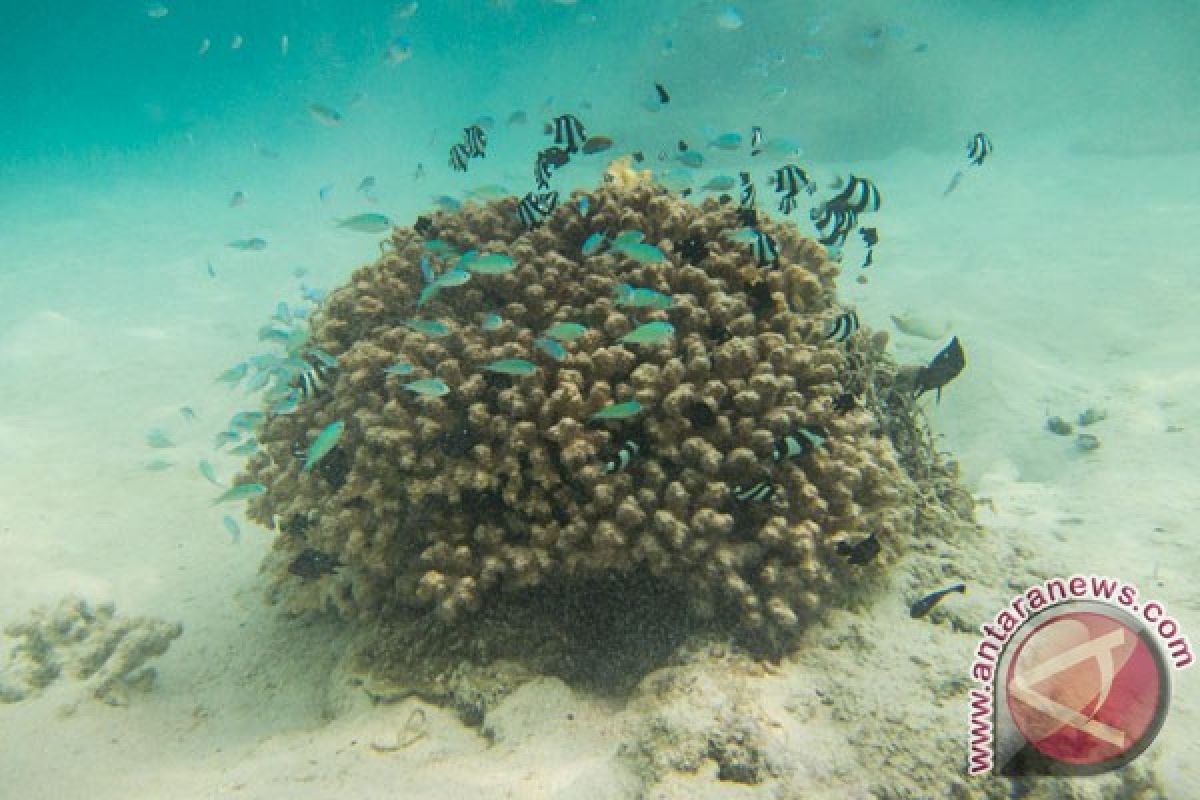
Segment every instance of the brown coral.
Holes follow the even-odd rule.
[[[448,622],[479,610],[496,591],[555,585],[614,574],[648,573],[678,588],[704,614],[725,608],[740,627],[776,633],[793,630],[870,567],[851,566],[837,553],[837,544],[876,534],[888,560],[902,545],[913,525],[906,480],[874,413],[835,410],[834,399],[848,391],[852,363],[878,358],[883,347],[864,331],[846,343],[826,340],[823,327],[834,314],[835,267],[819,246],[787,227],[762,223],[778,244],[780,262],[767,270],[757,267],[750,248],[723,235],[740,227],[735,207],[713,200],[692,207],[650,184],[600,188],[589,195],[592,214],[584,219],[570,203],[530,232],[520,228],[511,199],[433,216],[431,234],[456,250],[511,254],[518,267],[506,275],[476,275],[464,286],[441,290],[419,313],[447,324],[451,333],[434,340],[401,324],[414,315],[422,283],[419,260],[431,250],[412,228],[396,229],[390,252],[331,295],[313,322],[312,342],[340,359],[335,380],[292,415],[269,415],[258,437],[264,448],[242,478],[269,487],[250,507],[256,520],[285,529],[268,564],[293,607],[333,605],[346,614],[369,617],[403,606],[427,606]],[[640,263],[615,249],[585,258],[579,249],[591,232],[639,230],[667,256],[662,263]],[[774,444],[800,427],[817,425],[828,431],[827,444],[801,459],[775,461]],[[331,554],[344,565],[337,574],[312,581],[288,574],[287,563],[307,547]],[[559,363],[534,346],[538,333],[564,320],[588,326]],[[338,418],[347,424],[338,448],[309,474],[298,457],[321,429]],[[618,306],[613,289],[623,283],[672,295],[667,311]],[[616,340],[640,323],[669,319],[675,334],[662,345],[622,345]],[[534,361],[540,369],[528,377],[481,373],[482,364],[511,357]],[[644,409],[634,420],[589,423],[589,416],[604,406],[633,400]],[[404,381],[438,377],[452,388],[444,397],[420,397],[402,388]],[[609,472],[604,465],[629,437],[641,446],[627,468]],[[764,502],[739,502],[734,488],[769,481],[775,492]],[[708,245],[699,263],[687,263],[674,245],[692,237]],[[771,303],[755,307],[748,282],[764,281]],[[401,361],[416,367],[410,379],[384,374],[384,368]],[[479,322],[494,310],[506,320],[497,330],[483,331]],[[710,424],[699,424],[689,412],[699,403],[714,413]]]

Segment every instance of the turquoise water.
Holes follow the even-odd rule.
[[[999,506],[982,522],[1048,571],[1106,570],[1155,588],[1190,630],[1200,631],[1200,600],[1190,586],[1200,553],[1187,539],[1196,507],[1194,432],[1200,377],[1194,371],[1196,186],[1200,184],[1200,8],[1194,2],[752,2],[739,4],[736,30],[723,3],[615,0],[424,1],[407,17],[402,3],[165,2],[165,17],[139,2],[7,4],[0,27],[0,177],[0,549],[0,624],[73,591],[126,612],[183,620],[186,633],[162,660],[160,688],[129,708],[56,713],[70,698],[0,707],[0,750],[54,729],[56,744],[0,763],[0,784],[19,797],[66,796],[89,779],[97,796],[213,796],[262,769],[288,775],[300,731],[325,731],[302,745],[316,759],[354,738],[360,707],[322,697],[331,652],[309,658],[290,627],[261,605],[259,566],[269,538],[239,516],[243,539],[233,545],[195,462],[209,458],[223,479],[240,463],[210,446],[224,419],[253,403],[212,379],[260,346],[255,333],[280,300],[299,302],[300,285],[332,289],[378,255],[378,237],[336,229],[334,220],[369,210],[407,226],[439,197],[497,184],[516,196],[530,190],[544,121],[570,111],[617,146],[555,175],[558,191],[594,185],[612,155],[641,150],[654,171],[682,138],[709,158],[692,183],[753,167],[762,205],[773,205],[764,157],[704,147],[725,131],[795,140],[800,162],[824,183],[849,171],[872,176],[884,192],[880,243],[867,285],[855,283],[862,247],[850,244],[839,294],[872,327],[891,330],[895,356],[923,364],[941,345],[897,334],[888,317],[907,309],[952,328],[968,344],[969,370],[929,412],[941,444],[959,456],[969,489]],[[452,738],[441,741],[448,767],[422,760],[424,797],[452,793],[478,771],[490,797],[521,789],[507,771],[538,772],[542,756],[496,760]],[[1183,736],[1197,706],[1185,672],[1156,759],[1170,798],[1193,797],[1197,748]],[[1109,409],[1101,450],[1086,458],[1044,431],[1047,415],[1071,416],[1092,404]],[[1020,572],[990,544],[977,555],[981,615],[1001,604]],[[491,116],[487,156],[454,173],[446,160],[463,127]],[[975,131],[988,133],[996,152],[948,197],[941,197]],[[961,644],[921,633],[891,645],[932,648],[967,667]],[[370,796],[379,764],[344,767],[355,796]],[[528,796],[623,796],[616,791],[541,788]],[[114,724],[130,744],[116,756],[97,748]],[[859,709],[876,742],[905,739]],[[413,49],[404,63],[388,63],[388,44],[403,35]],[[163,427],[176,445],[160,451],[145,446],[146,431]],[[338,110],[341,123],[324,126],[308,110],[314,102]],[[269,242],[262,252],[236,252],[227,242],[258,236]],[[699,796],[725,796],[716,781],[686,785]],[[671,103],[650,111],[656,81],[670,91]],[[296,663],[284,670],[265,650],[278,646]],[[310,796],[340,796],[324,774]],[[72,752],[92,753],[42,783]],[[280,778],[251,796],[296,788]],[[571,758],[607,753],[603,738]],[[808,236],[814,231],[802,213],[789,218]],[[145,466],[160,456],[173,464],[159,473]],[[832,749],[849,733],[829,727]]]

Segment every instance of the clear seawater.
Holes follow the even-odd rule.
[[[377,237],[335,229],[334,219],[374,210],[408,225],[440,196],[498,183],[514,195],[530,190],[544,121],[568,110],[660,170],[659,153],[754,127],[801,144],[799,160],[824,182],[850,171],[875,177],[886,197],[870,284],[854,283],[861,249],[848,248],[842,295],[873,328],[906,309],[953,322],[972,354],[968,372],[930,412],[941,445],[958,454],[971,490],[1028,510],[1028,523],[1006,522],[1045,547],[1060,570],[1125,569],[1128,580],[1156,581],[1185,626],[1200,633],[1199,601],[1189,587],[1200,559],[1194,544],[1197,292],[1195,240],[1200,230],[1200,5],[1192,0],[841,2],[830,0],[741,0],[739,29],[722,27],[725,3],[666,0],[423,0],[409,17],[403,3],[164,0],[165,17],[138,1],[4,3],[0,20],[0,624],[73,591],[124,610],[186,620],[158,691],[185,697],[216,675],[200,665],[241,647],[239,619],[279,637],[288,629],[266,627],[256,571],[268,538],[244,520],[241,544],[232,545],[195,463],[207,457],[227,476],[238,462],[211,450],[211,435],[247,400],[212,379],[259,346],[255,333],[280,300],[298,302],[300,284],[331,289],[378,255]],[[0,704],[0,796],[49,797],[39,779],[55,766],[28,742],[31,720]],[[176,795],[165,777],[185,763],[186,742],[166,756],[137,756],[146,784],[92,773],[99,796],[224,796],[193,767]],[[1073,415],[1090,404],[1110,408],[1102,461],[1083,459],[1043,430],[1047,415]],[[115,725],[136,739],[143,716],[127,714],[49,734],[67,751],[94,752]],[[460,174],[447,165],[447,150],[481,115],[493,118],[487,157]],[[769,203],[764,156],[752,160],[745,145],[737,152],[714,151],[695,182],[753,167]],[[989,134],[996,152],[947,198],[940,196],[977,130]],[[1180,744],[1160,755],[1166,771],[1195,788],[1194,750]],[[597,183],[606,155],[556,177],[560,191]],[[1186,672],[1167,731],[1196,721]],[[921,363],[936,348],[892,331],[898,358]],[[279,736],[314,723],[301,704],[272,728]],[[411,43],[411,59],[388,64],[386,50],[397,35]],[[341,123],[323,126],[308,110],[314,102],[339,110]],[[238,252],[225,243],[255,236],[268,240],[263,252]],[[161,426],[177,447],[148,449],[145,432]],[[210,692],[196,706],[219,718],[223,694]],[[671,103],[650,111],[656,81],[669,90]],[[1079,513],[1084,528],[1055,528],[1054,520]],[[144,467],[160,456],[174,465],[160,473]],[[355,187],[374,175],[373,200]],[[529,116],[524,127],[506,122],[519,109]],[[76,780],[68,768],[55,791]]]

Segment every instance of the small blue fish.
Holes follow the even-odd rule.
[[[327,184],[320,187],[319,192],[319,198],[322,203],[327,202],[333,189],[333,184]]]
[[[664,262],[666,258],[665,254],[657,247],[653,245],[642,243],[626,245],[620,248],[620,251],[639,263],[646,264],[656,264]]]
[[[504,320],[499,314],[491,313],[485,317],[481,324],[481,329],[485,332],[493,332],[498,330],[503,326]]]
[[[272,412],[277,415],[285,415],[293,413],[298,409],[302,397],[300,389],[290,389],[282,399],[274,402],[271,408]]]
[[[586,257],[594,254],[604,245],[606,238],[604,234],[600,232],[596,232],[591,234],[583,243],[581,253]]]
[[[417,309],[421,309],[428,302],[437,295],[441,287],[434,282],[423,287],[418,296],[416,305]]]
[[[302,472],[308,472],[337,445],[344,432],[345,424],[343,420],[338,420],[325,427],[308,448]]]
[[[411,374],[414,370],[414,366],[411,364],[403,362],[399,362],[395,364],[384,368],[383,372],[388,375],[405,376]]]
[[[674,328],[671,323],[663,321],[653,321],[639,326],[632,331],[621,337],[619,341],[623,343],[642,344],[656,344],[666,341],[674,335]]]
[[[533,375],[538,369],[537,365],[524,359],[514,358],[510,359],[503,359],[491,362],[482,366],[481,369],[501,374],[516,376],[524,376]]]
[[[613,239],[612,246],[613,249],[622,249],[630,245],[641,243],[645,238],[644,232],[636,230],[626,231],[619,234]]]
[[[473,249],[462,254],[459,259],[456,268],[460,270],[469,270],[469,265],[479,257],[479,250]]]
[[[590,206],[590,200],[588,196],[584,195],[579,199],[579,212],[581,216],[586,218],[588,214]]]
[[[434,203],[442,209],[451,212],[461,209],[462,203],[454,197],[447,195],[440,195],[434,198]]]
[[[471,273],[457,266],[436,277],[433,283],[434,287],[443,288],[458,287],[467,283],[471,277]]]
[[[224,526],[231,536],[233,544],[237,544],[240,542],[241,532],[239,525],[231,516],[225,515],[222,521]]]
[[[404,384],[403,388],[425,397],[440,397],[449,393],[450,388],[443,380],[436,378],[427,378]]]
[[[650,308],[662,310],[669,309],[673,303],[672,296],[647,288],[636,288],[626,284],[618,284],[614,289],[614,299],[618,306],[638,308]]]
[[[468,268],[471,272],[476,273],[493,275],[504,274],[512,271],[516,265],[512,257],[505,254],[493,253],[476,258],[469,263]]]
[[[179,410],[184,419],[190,422],[196,420],[196,412],[189,406],[182,406]]]
[[[434,338],[438,338],[446,336],[451,333],[451,329],[446,324],[436,320],[426,320],[411,318],[403,321],[404,325],[412,330]]]
[[[235,240],[228,243],[227,246],[236,249],[244,251],[261,251],[266,249],[268,245],[266,240],[260,237],[254,237],[252,238]]]
[[[263,484],[255,483],[235,485],[223,493],[213,501],[213,505],[221,503],[242,500],[258,496],[264,494],[267,490]]]
[[[696,150],[688,150],[680,153],[676,156],[677,160],[685,166],[690,168],[697,169],[703,166],[704,162],[704,158],[703,154]]]
[[[710,142],[710,146],[725,150],[736,150],[741,146],[743,138],[741,133],[733,132],[729,132],[718,136]]]
[[[230,449],[231,454],[242,456],[247,456],[255,454],[258,450],[258,444],[253,438],[248,440]]]
[[[571,341],[581,336],[587,332],[588,328],[582,324],[571,322],[560,322],[553,325],[544,332],[543,336],[565,342]]]
[[[147,471],[156,472],[164,471],[174,465],[173,462],[163,459],[155,459],[145,463],[143,466]]]
[[[301,290],[302,297],[306,300],[310,302],[319,304],[326,297],[327,292],[324,290],[311,287],[307,287],[302,285]]]
[[[377,234],[389,231],[392,226],[392,221],[385,215],[374,212],[367,212],[337,221],[337,227],[362,233]]]
[[[227,430],[217,433],[214,440],[214,449],[219,449],[225,445],[236,441],[240,438],[240,434],[236,432]]]
[[[539,337],[534,340],[534,345],[556,361],[562,362],[569,356],[565,346],[558,341],[544,337]]]
[[[221,373],[216,379],[217,381],[227,383],[234,386],[241,381],[246,374],[249,366],[246,362],[239,362],[239,363]]]
[[[146,442],[148,446],[155,448],[170,448],[175,446],[175,444],[164,430],[160,428],[156,428],[150,430],[146,435]]]
[[[252,433],[255,429],[265,418],[265,413],[260,411],[241,411],[233,415],[230,420],[229,426],[229,430],[234,431],[248,433]]]
[[[432,283],[436,277],[432,267],[431,260],[428,254],[422,254],[420,258],[420,268],[423,281],[427,284]]]
[[[439,253],[446,253],[452,251],[452,247],[446,241],[439,239],[424,240],[424,247],[432,252]]]
[[[616,404],[611,404],[590,415],[589,420],[621,420],[630,418],[636,415],[642,411],[642,404],[635,400]]]
[[[216,486],[223,486],[217,477],[215,470],[211,463],[205,459],[201,459],[198,464],[199,471],[203,477]]]

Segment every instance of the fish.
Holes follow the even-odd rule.
[[[207,259],[206,264],[206,271],[210,278],[216,278],[217,274],[214,266],[211,259]]]
[[[377,187],[377,181],[375,177],[371,175],[369,175],[362,178],[356,189],[356,191],[366,194],[368,194]]]
[[[938,324],[919,316],[914,312],[908,311],[899,316],[890,314],[890,319],[897,330],[907,335],[922,338],[933,341],[941,340],[951,328],[948,320]]]
[[[839,395],[832,401],[831,405],[832,409],[840,413],[846,413],[854,409],[857,404],[857,400],[853,393],[846,392]]]
[[[386,232],[393,226],[390,218],[383,214],[372,212],[367,212],[337,221],[337,227],[362,233],[377,234]]]
[[[168,15],[169,11],[168,8],[159,3],[147,3],[144,8],[145,15],[153,19],[160,19]]]
[[[260,237],[251,237],[253,238],[235,240],[227,243],[228,247],[244,251],[261,251],[266,249],[268,245],[267,241]]]
[[[409,2],[397,7],[393,10],[393,15],[397,20],[409,18],[416,14],[419,7],[418,0],[411,0]]]
[[[564,342],[569,342],[581,336],[587,332],[588,328],[582,324],[571,322],[560,322],[553,325],[543,332],[543,336]]]
[[[810,211],[810,216],[818,232],[818,240],[822,245],[839,247],[843,246],[847,237],[857,224],[857,215],[855,211],[848,209],[836,209],[823,205]]]
[[[581,150],[584,155],[588,155],[600,153],[609,150],[614,144],[614,140],[608,136],[600,135],[595,135],[588,138],[582,146]]]
[[[700,187],[702,190],[723,192],[734,188],[737,184],[736,178],[726,175],[719,175],[712,178]]]
[[[419,333],[435,338],[440,338],[449,335],[451,331],[450,327],[441,321],[435,320],[426,320],[414,318],[404,319],[403,324],[410,329]]]
[[[676,159],[685,166],[693,169],[697,169],[703,166],[705,160],[703,154],[698,151],[691,150],[678,153]]]
[[[247,198],[246,193],[243,191],[240,190],[233,192],[229,202],[229,207],[233,208],[238,207],[244,204]]]
[[[758,236],[758,230],[748,227],[744,227],[733,231],[729,231],[725,232],[724,236],[731,241],[744,244],[753,244],[757,242]]]
[[[481,323],[481,329],[485,332],[493,332],[499,330],[503,324],[503,319],[499,314],[491,313],[486,316]]]
[[[470,155],[465,145],[458,143],[450,147],[450,154],[448,159],[448,163],[454,171],[467,171]]]
[[[325,105],[318,103],[312,103],[307,107],[310,113],[316,121],[327,126],[334,126],[340,124],[343,119],[343,115],[337,110]]]
[[[590,199],[586,194],[578,200],[578,207],[580,216],[586,218],[589,212],[590,204]]]
[[[159,472],[164,471],[174,466],[174,462],[164,459],[159,458],[144,463],[143,468],[148,471],[155,472]]]
[[[755,211],[757,196],[756,190],[749,172],[743,171],[739,173],[739,178],[741,186],[739,209],[744,215],[743,219],[747,216],[753,216]],[[753,224],[752,222],[748,223],[744,221],[743,224],[749,226]]]
[[[197,55],[204,56],[211,48],[211,40],[208,38],[204,38],[201,42],[199,47],[197,51]]]
[[[522,110],[516,110],[511,113],[507,120],[508,126],[523,125],[528,123],[528,116],[526,112]]]
[[[794,164],[788,164],[776,170],[771,181],[777,192],[781,194],[779,210],[786,215],[791,213],[796,207],[796,198],[802,189],[812,195],[817,189],[815,182],[811,180],[804,169]]]
[[[619,247],[614,243],[613,249],[618,250],[639,263],[646,264],[655,264],[664,262],[666,257],[662,250],[655,246],[650,244],[642,243],[630,244]]]
[[[437,276],[430,288],[434,288],[438,289],[458,287],[464,285],[470,280],[471,276],[470,272],[457,266]]]
[[[606,462],[604,466],[604,473],[609,474],[626,469],[634,457],[640,453],[640,445],[635,441],[631,439],[627,439],[622,444],[613,459]]]
[[[403,63],[412,57],[413,53],[413,49],[411,41],[406,37],[402,35],[398,35],[389,41],[385,52],[384,59],[387,64],[396,65]]]
[[[631,245],[641,243],[645,237],[644,233],[638,230],[632,230],[630,231],[623,231],[614,238],[611,246],[615,249],[621,249]]]
[[[198,469],[202,476],[211,483],[217,486],[222,486],[221,481],[217,478],[215,470],[211,463],[206,459],[201,459],[198,463]]]
[[[313,347],[309,347],[307,353],[318,360],[327,368],[332,368],[337,366],[338,362],[337,358],[323,349]]]
[[[482,158],[486,157],[486,150],[487,138],[486,133],[480,125],[476,124],[467,127],[463,129],[463,143],[467,152],[471,158]]]
[[[914,385],[916,396],[921,396],[925,391],[936,390],[937,401],[940,402],[941,389],[960,374],[966,366],[965,354],[956,335],[946,346],[934,356],[929,365],[921,368],[917,373]]]
[[[910,617],[915,619],[925,617],[943,598],[952,593],[965,593],[966,588],[965,584],[960,582],[949,587],[931,592],[913,603],[910,609]]]
[[[535,374],[538,369],[537,365],[525,359],[513,358],[496,360],[482,366],[481,369],[495,373],[516,376],[527,376]]]
[[[224,492],[213,501],[214,505],[227,502],[238,501],[255,497],[263,494],[268,490],[263,484],[257,483],[247,483],[243,484],[237,484]]]
[[[330,195],[334,188],[333,184],[326,184],[319,187],[318,194],[320,202],[324,203],[328,202]]]
[[[855,309],[841,313],[829,322],[825,332],[825,338],[844,342],[859,329],[859,320]]]
[[[650,308],[662,310],[669,309],[673,304],[672,296],[651,289],[634,287],[627,284],[618,284],[614,289],[614,301],[619,306],[638,308]]]
[[[582,145],[588,138],[583,124],[578,118],[570,114],[563,114],[553,119],[551,123],[547,124],[545,133],[554,135],[554,144],[562,146],[568,154],[573,154],[579,151]]]
[[[847,558],[848,563],[860,566],[865,565],[875,558],[881,551],[881,546],[876,535],[872,533],[853,544],[845,541],[838,542],[836,546],[836,552]]]
[[[383,372],[388,375],[406,376],[412,373],[415,369],[413,365],[405,362],[399,362],[383,369]]]
[[[310,580],[330,574],[335,574],[338,568],[345,565],[335,557],[311,548],[307,548],[289,563],[288,570],[291,574]]]
[[[454,211],[459,210],[462,206],[462,202],[450,195],[439,195],[433,198],[433,202],[441,209],[447,211]]]
[[[558,201],[558,191],[549,191],[539,193],[529,192],[518,202],[517,215],[523,226],[528,229],[536,228],[556,209]]]
[[[640,325],[630,332],[621,337],[619,341],[623,343],[634,344],[658,344],[666,341],[674,335],[674,327],[671,323],[663,321],[654,321]]]
[[[735,132],[728,132],[718,136],[709,142],[709,146],[725,150],[736,150],[741,146],[743,139],[742,134]]]
[[[773,452],[773,458],[776,462],[786,459],[793,459],[802,458],[812,452],[815,448],[824,446],[827,438],[827,432],[821,427],[814,424],[800,427],[795,434],[789,434],[776,443]]]
[[[260,411],[242,411],[237,413],[230,419],[229,430],[248,433],[254,432],[256,426],[264,420],[265,414]]]
[[[197,417],[196,412],[189,406],[183,406],[178,410],[183,418],[188,421],[195,421]]]
[[[671,99],[669,94],[665,87],[661,83],[655,82],[654,84],[659,102],[664,105],[670,103]]]
[[[516,264],[513,258],[507,254],[497,253],[491,253],[472,260],[466,268],[473,273],[495,275],[505,274],[515,269]]]
[[[732,6],[726,6],[717,13],[715,20],[718,27],[725,31],[735,31],[741,29],[744,24],[744,20],[738,9]]]
[[[289,38],[287,34],[282,34],[280,40],[280,51],[281,55],[286,57],[289,51],[289,47],[290,43]]]
[[[970,165],[981,166],[986,157],[992,153],[993,149],[990,138],[984,132],[977,132],[972,138],[967,146],[967,154]]]
[[[760,96],[760,101],[767,104],[774,104],[778,103],[784,99],[790,91],[789,87],[781,84],[772,84],[766,87]],[[753,145],[751,153],[752,156],[760,154],[762,152],[757,145]]]
[[[239,34],[235,34],[231,37],[230,46],[230,50],[239,50],[242,46],[244,42],[244,37]]]
[[[424,397],[440,397],[449,393],[450,388],[443,380],[436,378],[427,378],[403,384],[403,388]]]
[[[611,404],[590,415],[588,421],[617,420],[622,420],[632,418],[638,414],[644,409],[640,402],[634,400],[615,404]]]
[[[226,444],[237,441],[240,437],[239,433],[227,430],[216,434],[214,438],[214,449],[219,449]]]
[[[562,362],[568,357],[568,353],[565,347],[558,341],[545,337],[539,337],[534,340],[535,347],[536,347],[556,361]]]
[[[879,237],[877,229],[874,227],[861,227],[858,231],[865,244],[868,248],[872,248],[879,243]]]
[[[840,192],[825,203],[824,208],[837,211],[851,211],[857,214],[878,211],[881,206],[881,196],[878,189],[871,180],[859,178],[850,173]]]
[[[554,170],[566,165],[569,161],[569,155],[563,147],[551,146],[540,151],[535,161],[534,177],[539,189],[545,189],[549,187],[549,180]]]
[[[322,430],[310,445],[307,451],[305,461],[301,472],[309,473],[319,461],[331,452],[340,440],[344,432],[345,424],[343,420],[338,420],[331,423]]]
[[[225,528],[229,533],[234,544],[240,543],[241,531],[239,525],[230,515],[224,515],[222,521]]]
[[[154,428],[147,432],[146,437],[146,442],[149,447],[161,449],[170,448],[175,446],[169,435],[162,428]]]
[[[943,197],[947,196],[955,190],[964,176],[964,173],[961,169],[955,172],[943,193]]]
[[[733,488],[733,494],[735,499],[740,502],[763,502],[769,499],[775,494],[776,488],[773,484],[766,480],[761,480],[749,485],[735,485]]]
[[[756,237],[753,247],[755,257],[757,265],[761,267],[767,267],[777,263],[779,256],[777,244],[774,238],[767,233],[760,230],[755,230]]]

